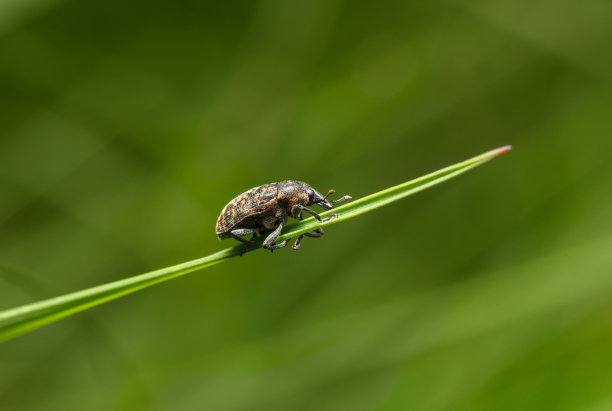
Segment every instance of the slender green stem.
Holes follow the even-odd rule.
[[[44,325],[150,286],[221,262],[240,254],[243,245],[236,245],[205,257],[87,289],[0,312],[0,342],[36,329]],[[450,179],[493,158],[510,150],[510,146],[505,146],[407,182],[370,195],[321,214],[323,217],[333,213],[338,217],[325,222],[320,222],[312,218],[288,226],[278,240],[289,239],[321,227],[337,223],[365,213]],[[251,250],[261,247],[262,240],[260,237]]]

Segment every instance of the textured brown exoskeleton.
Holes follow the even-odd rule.
[[[334,203],[351,199],[348,195],[336,200],[327,200],[328,196],[334,193],[333,188],[324,196],[305,182],[290,180],[280,182],[262,185],[251,189],[240,195],[228,203],[221,212],[216,225],[216,233],[221,240],[227,238],[234,238],[246,244],[242,250],[241,255],[245,253],[253,242],[243,237],[252,234],[254,239],[261,231],[273,230],[266,238],[262,246],[271,251],[286,246],[289,240],[276,244],[275,243],[287,221],[289,216],[303,221],[303,211],[310,213],[320,221],[327,221],[337,216],[333,214],[323,219],[314,211],[306,207],[315,203],[326,210],[332,209]],[[321,227],[305,235],[311,237],[321,237],[325,233]],[[299,235],[292,249],[297,250],[304,235]]]

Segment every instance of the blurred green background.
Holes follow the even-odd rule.
[[[305,180],[320,190],[360,197],[505,144],[514,144],[514,151],[455,180],[327,230],[325,239],[305,239],[301,251],[255,252],[94,309],[0,345],[0,410],[19,410],[601,410],[612,409],[612,113],[612,4],[608,1],[528,0],[468,1],[261,1],[257,2],[2,0],[0,4],[0,310],[204,256],[235,243],[218,241],[213,230],[219,211],[232,197],[255,185],[291,178]]]

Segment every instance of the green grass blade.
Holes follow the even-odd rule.
[[[243,245],[238,245],[202,258],[179,264],[121,280],[0,312],[0,342],[7,340],[68,316],[150,286],[221,262],[238,255]],[[375,209],[450,179],[497,156],[510,150],[510,146],[505,146],[407,182],[370,195],[321,214],[322,217],[335,212],[339,217],[321,224],[313,217],[289,226],[279,238],[281,240],[293,238],[316,228],[338,223]],[[252,250],[260,247],[263,240],[259,238]]]

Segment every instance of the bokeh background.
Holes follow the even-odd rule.
[[[324,239],[305,239],[301,250],[258,251],[107,304],[0,345],[0,410],[580,410],[612,410],[612,113],[612,3],[606,0],[386,1],[152,1],[1,0],[0,5],[0,310],[204,256],[233,243],[217,241],[213,227],[224,203],[252,186],[290,178],[305,180],[317,188],[360,197],[507,143],[515,147],[510,153],[445,184],[328,229]]]

